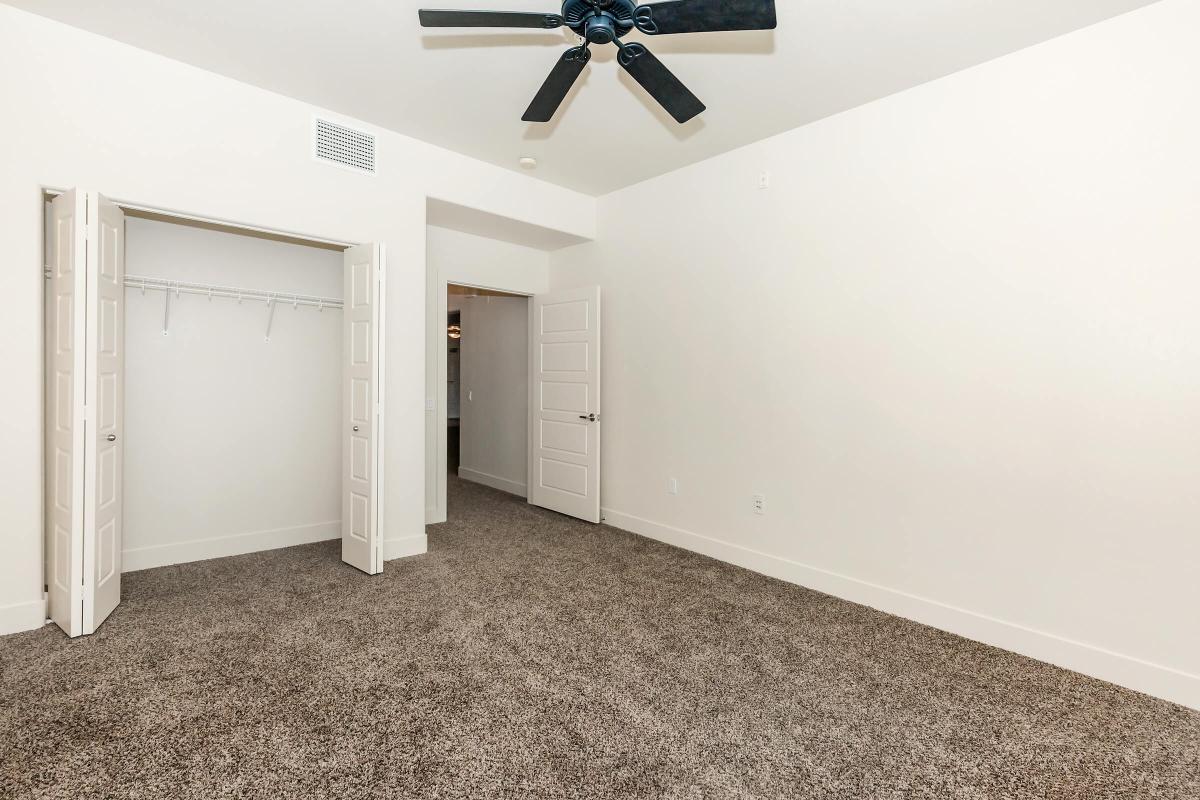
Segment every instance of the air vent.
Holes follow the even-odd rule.
[[[318,118],[316,122],[315,135],[315,157],[352,169],[369,173],[375,173],[375,137],[364,132],[349,128]]]

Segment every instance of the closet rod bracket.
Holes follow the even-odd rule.
[[[274,294],[267,298],[268,313],[267,320],[265,339],[266,342],[270,342],[270,336],[274,313],[276,303]]]
[[[162,332],[162,336],[167,336],[169,329],[169,318],[171,298],[171,292],[169,288],[164,293],[164,306]],[[145,288],[145,285],[143,281],[143,292]]]

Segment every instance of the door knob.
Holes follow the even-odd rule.
[[[597,414],[592,413],[587,415],[580,415],[579,418],[585,420],[593,422],[598,421],[599,417]]]
[[[109,434],[106,436],[106,440],[110,442],[115,442],[117,438],[115,434]]]
[[[353,430],[354,432],[358,432],[359,430],[359,426],[353,426]]]

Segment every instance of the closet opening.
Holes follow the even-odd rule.
[[[120,573],[341,538],[343,560],[371,575],[382,570],[378,487],[382,424],[380,248],[376,245],[351,246],[170,215],[114,203],[95,193],[74,190],[46,198],[45,569],[50,615],[71,636],[92,633],[119,601]]]
[[[486,485],[527,498],[528,450],[528,342],[529,296],[451,283],[447,285],[447,318],[446,337],[447,413],[446,442],[448,481],[448,512],[453,514],[455,478]]]

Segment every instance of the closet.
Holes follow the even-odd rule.
[[[382,461],[381,254],[378,245],[346,246],[221,225],[120,206],[93,192],[70,190],[48,200],[46,250],[46,504],[45,567],[50,617],[72,637],[93,632],[119,603],[121,572],[341,537],[343,560],[370,575],[382,571],[378,481]]]

